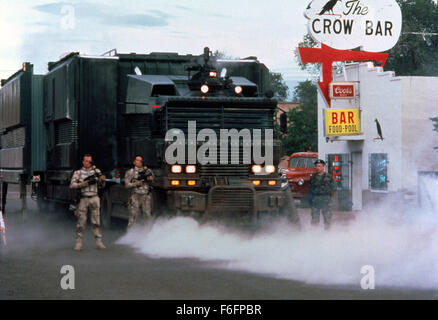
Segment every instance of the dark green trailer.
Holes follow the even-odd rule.
[[[4,208],[8,184],[20,184],[20,198],[22,199],[23,209],[25,209],[26,188],[26,184],[29,184],[31,176],[34,171],[44,171],[46,168],[46,151],[45,147],[46,141],[45,132],[42,126],[43,106],[43,75],[33,75],[33,65],[27,62],[22,65],[23,67],[7,79],[1,80],[0,97],[0,180],[2,184],[2,208]]]
[[[69,181],[74,170],[81,166],[81,155],[89,153],[93,155],[95,162],[106,173],[116,167],[116,126],[118,75],[118,59],[109,57],[105,58],[82,56],[77,53],[72,53],[55,63],[49,63],[49,71],[44,77],[44,126],[47,136],[47,170],[33,173],[42,177],[39,186],[39,198],[49,201],[69,203],[75,198],[75,192],[69,188]]]

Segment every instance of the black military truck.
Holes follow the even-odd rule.
[[[277,104],[269,89],[269,70],[254,57],[238,60],[220,60],[212,56],[207,47],[202,55],[180,55],[176,53],[120,54],[114,50],[102,56],[88,56],[72,52],[56,62],[49,62],[47,75],[34,75],[31,64],[27,63],[15,74],[2,82],[0,93],[1,130],[0,171],[3,183],[33,184],[33,196],[42,207],[49,202],[71,205],[76,198],[76,191],[68,188],[73,171],[81,167],[81,156],[90,152],[96,165],[106,176],[106,186],[101,195],[102,205],[101,214],[103,223],[109,223],[111,217],[128,218],[127,206],[129,190],[124,187],[123,175],[132,165],[133,157],[139,154],[144,157],[144,164],[152,169],[155,176],[153,187],[154,214],[171,213],[192,213],[204,217],[213,217],[226,213],[248,216],[255,219],[261,215],[284,214],[296,221],[298,217],[288,184],[283,182],[276,169],[281,153],[281,142],[274,137],[272,142],[273,164],[264,166],[255,164],[252,152],[256,142],[251,139],[249,148],[242,139],[220,139],[207,153],[210,160],[216,156],[217,161],[203,164],[193,155],[203,146],[203,141],[185,140],[181,148],[185,149],[183,160],[173,164],[166,162],[166,150],[176,142],[165,135],[177,131],[189,135],[189,121],[196,121],[195,135],[207,128],[219,136],[223,129],[249,130],[262,129],[262,139],[257,141],[263,150],[267,147],[264,138],[267,129],[273,129]],[[222,146],[228,145],[224,158],[220,161]]]

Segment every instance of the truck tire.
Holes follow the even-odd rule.
[[[101,199],[100,214],[100,220],[101,226],[102,228],[107,229],[111,228],[112,220],[111,216],[112,210],[112,204],[109,191],[106,191],[103,195]]]

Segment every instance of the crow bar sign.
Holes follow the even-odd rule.
[[[352,109],[326,109],[325,112],[326,136],[356,135],[360,135],[359,109],[354,108]]]
[[[402,20],[401,9],[395,0],[312,0],[308,5],[304,13],[305,17],[309,19],[308,24],[308,30],[313,39],[317,41],[339,50],[346,50],[360,47],[364,50],[374,52],[382,52],[391,49],[397,42],[401,34]]]

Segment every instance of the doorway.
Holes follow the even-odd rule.
[[[349,154],[328,154],[328,173],[332,176],[336,183],[337,189],[337,195],[338,209],[342,211],[351,211],[353,205],[352,200],[351,183],[350,174],[351,176],[350,167],[351,167],[350,156]]]

